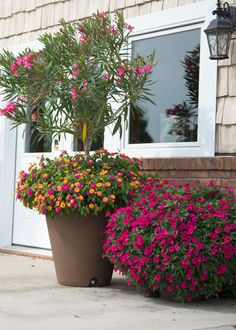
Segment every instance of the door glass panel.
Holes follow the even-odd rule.
[[[200,48],[200,29],[192,30],[153,37],[132,42],[132,57],[149,55],[155,48],[156,52],[156,60],[157,64],[154,68],[151,79],[155,82],[151,87],[152,99],[155,103],[155,105],[138,101],[136,109],[131,108],[130,117],[129,143],[143,143],[188,142],[197,141],[198,115],[199,66]]]
[[[51,152],[52,139],[51,139],[50,135],[46,135],[42,137],[39,134],[38,130],[29,125],[26,126],[25,135],[25,152],[28,153],[47,152]]]
[[[91,147],[91,151],[95,151],[100,149],[103,148],[104,142],[104,133],[103,133],[99,136],[98,136],[97,140],[93,142],[92,146]],[[74,142],[74,146],[73,150],[76,151],[84,151],[83,144],[81,139],[76,139],[75,137]]]

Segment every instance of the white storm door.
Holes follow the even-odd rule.
[[[28,246],[33,247],[50,249],[50,245],[46,222],[45,216],[41,215],[34,211],[23,206],[23,204],[16,199],[14,207],[13,236],[13,244]],[[16,165],[16,180],[20,171],[23,170],[27,171],[30,163],[37,162],[42,153],[50,157],[51,153],[51,143],[49,139],[45,138],[40,141],[38,141],[36,136],[30,132],[30,127],[21,125],[17,130],[17,142]]]

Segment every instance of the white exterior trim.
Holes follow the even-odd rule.
[[[14,217],[14,205],[15,197],[14,193],[15,189],[16,169],[16,153],[17,129],[11,129],[11,125],[10,121],[4,117],[0,117],[0,137],[1,135],[0,144],[0,247],[8,246],[12,244],[13,219]],[[16,54],[21,51],[28,47],[39,49],[40,45],[40,41],[35,41],[25,44],[18,44],[7,48]],[[2,100],[0,100],[0,105],[2,105]]]
[[[133,157],[167,157],[190,156],[198,157],[205,156],[214,156],[215,150],[215,124],[216,102],[217,62],[209,59],[209,53],[207,41],[204,30],[212,19],[212,11],[215,6],[215,0],[206,0],[193,4],[179,7],[148,15],[140,16],[131,19],[127,22],[135,28],[130,41],[138,40],[147,38],[151,36],[168,34],[181,31],[186,31],[195,28],[201,28],[201,35],[200,39],[201,47],[200,62],[199,85],[199,102],[198,125],[198,142],[161,143],[139,144],[128,144],[128,129],[124,128],[125,134],[120,142],[117,136],[112,139],[111,135],[107,146],[115,150],[119,149],[124,153]]]

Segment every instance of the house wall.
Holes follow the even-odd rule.
[[[62,17],[67,21],[73,21],[91,15],[97,8],[101,11],[113,11],[116,9],[122,9],[126,18],[155,12],[204,0],[158,0],[154,1],[146,0],[29,0],[2,0],[0,8],[0,48],[16,44],[24,43],[36,39],[43,32],[49,31],[53,32],[58,30],[58,21]],[[216,126],[216,153],[236,153],[236,143],[234,142],[236,135],[236,56],[236,33],[231,46],[230,56],[229,60],[219,61],[218,70],[217,103]],[[230,0],[229,4],[236,4],[236,0]]]
[[[224,186],[232,186],[236,192],[236,156],[219,156],[217,157],[201,157],[195,158],[191,157],[174,158],[144,159],[142,164],[143,168],[146,172],[157,172],[160,179],[167,179],[171,180],[173,179],[183,183],[189,182],[197,180],[202,181],[207,181],[212,180],[216,181]]]

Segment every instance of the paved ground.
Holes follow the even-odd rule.
[[[192,304],[183,304],[166,302],[158,298],[148,298],[137,293],[133,287],[128,288],[125,279],[115,274],[111,286],[103,288],[74,288],[57,285],[55,276],[53,262],[49,260],[35,259],[28,257],[0,254],[0,330],[36,330],[40,329],[53,330],[61,329],[72,330],[76,329],[101,330],[179,330],[236,330],[236,300],[213,300]]]

